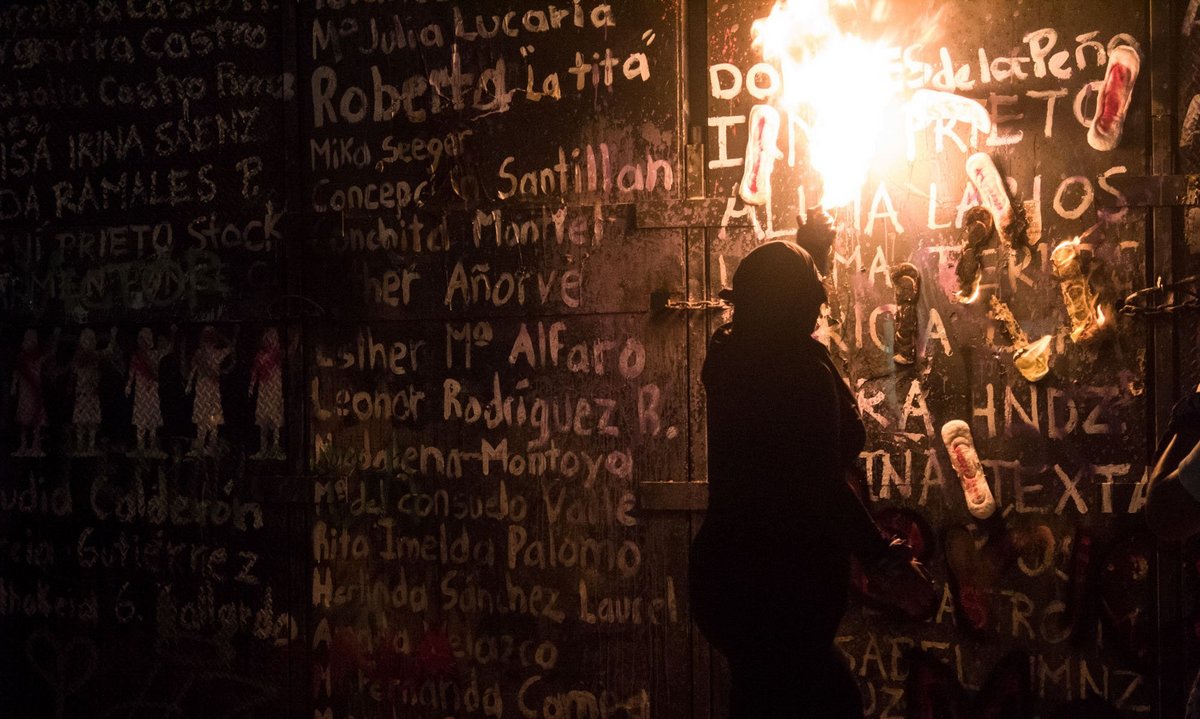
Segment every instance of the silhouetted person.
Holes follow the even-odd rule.
[[[1200,386],[1196,392],[1180,401],[1174,409],[1166,431],[1157,448],[1155,464],[1150,475],[1146,514],[1151,530],[1163,539],[1182,540],[1200,532]]]
[[[1182,541],[1200,532],[1200,386],[1195,392],[1181,400],[1175,407],[1165,433],[1158,445],[1155,463],[1150,473],[1146,515],[1151,530],[1162,539]],[[1200,719],[1200,675],[1196,676],[1190,691],[1185,716],[1189,719]]]
[[[710,498],[705,522],[691,548],[690,587],[694,619],[705,637],[729,660],[732,672],[731,717],[740,718],[809,717],[832,719],[863,716],[858,685],[832,643],[846,609],[852,552],[869,568],[904,566],[908,574],[909,614],[927,615],[937,596],[903,543],[890,545],[844,478],[864,446],[865,432],[852,395],[823,345],[811,337],[826,294],[810,255],[793,242],[769,242],[751,252],[736,269],[732,289],[721,293],[734,304],[733,321],[714,332],[701,376],[707,393]]]

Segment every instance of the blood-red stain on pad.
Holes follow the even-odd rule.
[[[974,468],[970,462],[966,458],[965,453],[961,446],[955,446],[954,452],[959,465],[961,467],[964,474],[964,478],[969,479],[975,476]]]
[[[1101,106],[1101,112],[1097,121],[1100,130],[1107,133],[1111,131],[1114,123],[1118,120],[1121,112],[1125,90],[1130,81],[1131,77],[1129,69],[1123,65],[1115,64],[1112,68],[1108,81],[1102,89],[1100,100]]]

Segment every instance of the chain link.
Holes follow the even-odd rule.
[[[704,300],[692,301],[672,300],[667,303],[666,308],[671,310],[694,311],[703,311],[726,310],[731,308],[731,305],[722,300]]]
[[[1190,299],[1183,302],[1175,303],[1167,303],[1151,306],[1135,306],[1127,304],[1121,307],[1119,312],[1127,316],[1144,317],[1153,317],[1169,315],[1187,311],[1200,311],[1200,300]]]
[[[1135,292],[1126,297],[1118,311],[1124,315],[1138,317],[1155,317],[1172,315],[1181,312],[1200,311],[1200,275],[1193,275],[1172,283],[1164,285],[1160,279],[1158,285]]]

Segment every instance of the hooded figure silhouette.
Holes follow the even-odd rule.
[[[834,635],[846,609],[851,553],[868,563],[878,562],[890,546],[844,477],[864,446],[865,432],[852,395],[824,346],[812,337],[826,293],[811,256],[797,244],[781,241],[760,245],[743,259],[723,297],[734,302],[733,322],[719,328],[712,337],[701,376],[706,390],[710,497],[704,524],[691,547],[689,584],[694,618],[705,638],[729,660],[732,672],[731,718],[818,717],[828,719],[863,716],[858,684],[833,646]]]

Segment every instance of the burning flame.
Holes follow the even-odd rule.
[[[902,88],[893,70],[900,51],[881,41],[871,41],[844,29],[857,20],[857,0],[780,0],[769,15],[754,22],[752,32],[765,60],[779,62],[783,88],[777,102],[790,114],[807,118],[809,161],[823,181],[822,205],[827,209],[843,207],[858,198],[865,183],[887,115],[885,110]],[[887,6],[875,3],[870,20],[879,20]]]
[[[1077,253],[1083,237],[1077,235],[1075,238],[1061,242],[1052,249],[1050,257],[1052,265],[1055,269],[1056,276],[1061,271],[1059,267],[1067,267],[1077,261]]]
[[[1096,323],[1098,327],[1103,327],[1107,320],[1106,316],[1100,304],[1095,305],[1096,319]]]
[[[959,303],[969,305],[977,301],[981,293],[981,278],[977,278],[974,288],[971,294],[965,298],[960,295],[958,297]]]

